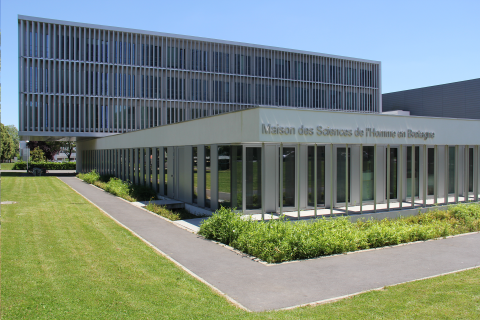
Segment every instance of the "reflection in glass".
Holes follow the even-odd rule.
[[[362,172],[363,198],[362,196],[363,201],[368,201],[374,199],[374,168],[375,164],[374,153],[374,146],[363,146],[363,167]]]
[[[468,173],[469,180],[469,184],[468,182],[469,188],[469,192],[473,192],[473,187],[474,183],[473,179],[474,169],[473,163],[474,165],[473,148],[469,148],[469,175]]]
[[[432,148],[428,148],[427,151],[428,160],[427,158],[428,178],[428,186],[427,195],[433,195],[434,193],[434,183],[435,159],[435,150]]]
[[[210,146],[205,146],[205,207],[209,208],[210,206],[211,208],[211,180],[210,159]]]
[[[396,199],[397,197],[397,174],[398,166],[397,168],[398,154],[398,149],[396,148],[391,148],[390,151],[390,199]]]
[[[163,166],[165,167],[165,171],[164,176],[165,176],[164,187],[166,197],[168,195],[167,188],[168,172],[167,167],[168,169],[168,164],[167,160],[168,160],[167,152],[167,148],[163,148],[164,152],[163,159]]]
[[[283,170],[283,207],[295,207],[295,181],[296,176],[295,159],[295,148],[291,147],[284,147],[282,156],[283,164],[281,169]]]
[[[247,210],[253,209],[257,209],[261,208],[262,201],[261,200],[261,165],[262,161],[261,154],[261,147],[247,147],[246,150],[246,207]]]
[[[242,146],[218,146],[218,165],[219,205],[220,206],[231,208],[235,208],[242,211]]]
[[[193,166],[192,164],[193,172],[193,186],[192,199],[193,203],[197,203],[198,193],[198,184],[197,171],[198,173],[197,166],[197,147],[193,147],[192,150],[192,158]]]
[[[411,197],[412,174],[412,147],[407,147],[407,197]],[[417,147],[419,146],[415,147],[415,163],[414,176],[413,174],[415,181],[415,196],[419,196],[419,147]]]
[[[308,149],[308,206],[314,206],[314,199],[315,165],[317,166],[317,206],[321,206],[325,204],[325,146],[317,146],[317,161],[315,164],[314,154],[314,146],[309,146]]]
[[[156,158],[155,169],[156,169],[154,174],[155,174],[157,178],[156,181],[155,189],[159,192],[159,185],[161,180],[159,176],[160,172],[160,164],[162,163],[160,160],[160,148],[156,148]]]
[[[455,193],[455,147],[449,147],[449,156],[448,154],[449,160],[449,167],[448,186],[448,193]]]
[[[346,163],[346,148],[337,148],[337,203],[346,203],[346,184],[347,180]],[[351,164],[350,157],[351,159],[351,150],[349,147],[348,158],[348,185],[351,190],[351,176],[350,172]],[[348,192],[348,202],[350,202],[350,196],[351,192]]]

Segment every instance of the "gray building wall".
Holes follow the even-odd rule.
[[[382,95],[382,103],[383,111],[401,110],[410,111],[410,115],[441,117],[480,119],[480,78],[470,80],[434,86],[396,92],[388,93]]]

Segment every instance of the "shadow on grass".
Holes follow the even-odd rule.
[[[27,173],[24,171],[21,171],[17,172],[2,172],[0,173],[2,177],[35,177],[31,174]],[[64,173],[60,172],[57,172],[53,173],[47,173],[44,175],[41,176],[75,176],[75,173],[66,172]]]

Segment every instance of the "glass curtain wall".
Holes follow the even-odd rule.
[[[197,147],[193,147],[192,150],[192,158],[193,178],[193,185],[192,183],[193,188],[192,193],[192,197],[193,203],[197,203],[198,193],[198,179],[197,174],[198,170],[197,163]]]
[[[397,197],[397,183],[398,165],[397,167],[398,161],[398,149],[396,148],[390,148],[390,199],[396,199]],[[385,170],[387,170],[387,166],[386,165]],[[387,192],[387,188],[385,191]]]
[[[242,146],[218,146],[218,178],[219,194],[218,196],[219,206],[230,208],[235,208],[238,210],[242,210],[242,182],[243,178],[242,169]]]
[[[412,191],[411,193],[412,177],[412,147],[407,147],[407,197],[411,197]],[[415,180],[415,196],[419,197],[419,167],[420,163],[419,159],[419,147],[415,147],[415,167],[413,171],[413,176]]]
[[[283,207],[295,207],[295,191],[296,179],[295,156],[295,147],[284,147],[283,150],[282,161],[283,163],[280,170],[283,170]]]
[[[261,177],[262,173],[261,169],[262,165],[261,147],[246,147],[246,209],[248,210],[261,208],[262,201],[261,196]]]
[[[346,162],[347,159],[346,154],[346,148],[337,148],[337,203],[346,203],[346,194],[345,190],[346,186],[345,183],[347,182],[346,177],[347,179]],[[348,157],[348,180],[349,190],[351,189],[351,160],[350,162],[351,156],[351,148],[349,148]],[[348,202],[350,202],[350,196],[351,192],[349,191],[348,194]]]
[[[468,157],[469,155],[469,163],[468,161],[469,167],[469,172],[468,176],[469,178],[468,184],[469,192],[473,192],[474,179],[474,152],[473,154],[474,149],[473,148],[469,148]]]
[[[428,176],[427,181],[428,179],[427,191],[427,195],[434,195],[434,186],[435,180],[434,182],[435,164],[435,150],[432,148],[428,148],[427,151],[427,157],[428,155],[427,162]]]
[[[374,169],[375,165],[374,150],[374,146],[363,146],[363,157],[362,180],[362,185],[363,195],[362,200],[367,201],[374,200]]]
[[[167,149],[165,146],[164,151],[164,157],[163,161],[164,169],[164,195],[168,196],[166,195],[168,195],[167,189],[168,191],[168,186],[167,182],[168,178],[168,172],[167,168],[168,168],[167,162],[168,156]]]
[[[205,207],[209,208],[210,206],[211,208],[211,182],[210,153],[211,147],[209,146],[205,146],[205,198]]]
[[[309,146],[308,149],[308,206],[314,206],[314,196],[315,188],[314,184],[316,178],[317,184],[317,206],[325,206],[325,146],[317,146],[317,160],[315,163],[314,154],[315,146]],[[315,165],[317,168],[317,175],[315,178]]]
[[[448,169],[449,173],[448,174],[448,192],[451,193],[455,193],[455,147],[449,147],[449,151],[448,158],[449,158]]]
[[[160,166],[162,162],[161,161],[160,152],[160,148],[155,148],[156,150],[156,155],[155,153],[156,161],[155,168],[155,172],[157,179],[156,178],[157,183],[155,187],[155,189],[158,191],[156,192],[160,192],[160,181],[162,181],[160,178]]]

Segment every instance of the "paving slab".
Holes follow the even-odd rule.
[[[107,213],[113,218],[134,232],[210,285],[216,288],[247,309],[253,311],[260,311],[287,308],[299,305],[324,301],[396,284],[480,266],[480,233],[475,233],[442,239],[384,248],[295,262],[271,265],[266,265],[253,260],[249,257],[235,252],[166,221],[86,183],[74,177],[58,177],[64,182]]]

